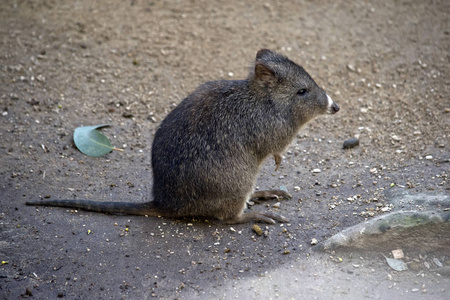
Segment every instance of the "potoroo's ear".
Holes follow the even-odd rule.
[[[259,60],[264,58],[265,55],[266,57],[270,55],[274,54],[271,50],[267,49],[262,49],[258,51],[256,56],[256,60]]]
[[[277,80],[275,72],[266,64],[262,61],[256,61],[254,75],[255,73],[254,80],[257,82],[267,87],[272,87],[276,85],[277,84]]]

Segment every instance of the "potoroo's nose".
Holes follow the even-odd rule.
[[[331,97],[327,95],[328,104],[327,113],[329,114],[333,114],[337,113],[340,109],[338,105],[333,101]]]

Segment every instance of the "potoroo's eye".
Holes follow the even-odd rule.
[[[303,95],[307,93],[307,90],[305,89],[302,89],[298,90],[297,94],[299,95]]]

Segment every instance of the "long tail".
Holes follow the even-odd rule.
[[[140,215],[159,216],[160,214],[155,210],[153,202],[136,203],[128,202],[103,202],[87,200],[43,200],[41,201],[34,201],[26,202],[26,205],[45,206],[53,206],[71,208],[84,210],[89,211],[97,212],[114,214],[133,215]]]

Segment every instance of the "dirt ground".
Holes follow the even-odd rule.
[[[397,245],[388,243],[382,253],[347,255],[342,264],[335,254],[313,252],[310,243],[312,238],[322,241],[345,228],[390,211],[423,208],[412,203],[393,205],[386,195],[386,191],[407,190],[413,194],[449,195],[450,77],[450,1],[429,1],[167,1],[21,1],[5,0],[0,2],[0,243],[0,296],[7,300],[30,296],[39,299],[99,299],[194,298],[227,299],[245,296],[251,299],[364,299],[447,299],[450,279],[424,267],[400,273],[391,270],[383,260]],[[276,201],[255,205],[251,209],[276,210],[291,219],[289,224],[262,226],[266,234],[259,236],[252,231],[252,224],[227,226],[212,220],[203,221],[104,215],[64,209],[24,206],[25,201],[43,198],[136,201],[149,200],[152,184],[150,158],[151,143],[157,126],[170,110],[200,84],[208,80],[245,78],[257,51],[262,48],[276,50],[302,65],[341,107],[339,114],[319,117],[303,129],[285,154],[280,170],[275,172],[273,159],[263,167],[258,183],[260,189],[286,187],[295,197],[272,208]],[[104,132],[122,152],[115,151],[101,158],[86,157],[74,147],[72,136],[76,126],[111,124]],[[422,264],[426,257],[438,256],[445,266],[450,266],[450,253],[425,253],[412,244],[402,246],[406,255]],[[361,144],[354,149],[342,150],[343,141],[358,136]],[[440,210],[450,205],[437,201],[433,207]]]

